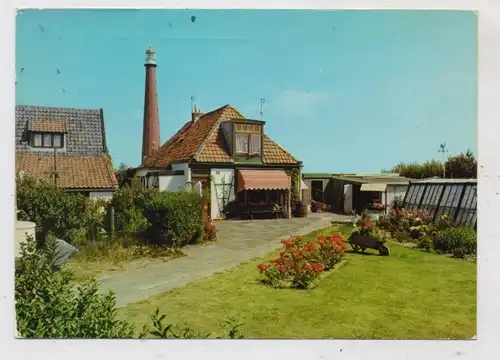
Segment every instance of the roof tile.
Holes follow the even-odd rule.
[[[72,189],[112,189],[117,187],[117,180],[110,161],[108,157],[104,155],[94,156],[63,156],[57,156],[57,163],[59,172],[59,179],[58,184],[61,188]],[[29,155],[17,153],[16,156],[16,173],[22,170],[29,177],[48,182],[53,181],[54,157],[50,156]]]
[[[175,134],[154,154],[143,162],[142,167],[166,167],[174,162],[193,160],[206,163],[234,163],[234,161],[230,156],[227,145],[220,131],[220,124],[225,121],[230,121],[236,119],[247,119],[229,104],[203,115],[195,122],[188,122]],[[264,162],[268,164],[299,164],[298,160],[264,134]]]
[[[31,131],[38,132],[61,133],[67,133],[66,121],[61,119],[57,120],[49,119],[30,119],[28,123],[28,130]]]

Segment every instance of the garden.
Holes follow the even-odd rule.
[[[282,240],[282,249],[229,270],[150,298],[146,301],[129,305],[118,312],[119,318],[135,324],[137,333],[148,319],[148,314],[160,307],[172,322],[182,322],[203,332],[208,332],[217,327],[220,318],[227,316],[239,319],[241,333],[247,338],[287,338],[394,339],[471,339],[476,333],[476,266],[474,262],[449,257],[409,247],[392,240],[385,242],[391,249],[390,256],[382,256],[368,249],[363,253],[347,249],[340,239],[349,239],[353,230],[352,225],[336,225],[301,237],[294,237]],[[326,252],[326,258],[321,258],[320,249],[325,243],[331,250]]]
[[[31,338],[242,338],[247,338],[440,339],[445,338],[464,339],[476,336],[476,235],[473,229],[457,227],[446,216],[433,223],[428,213],[407,211],[395,205],[390,213],[375,220],[368,212],[355,217],[352,224],[337,225],[302,236],[292,236],[281,241],[282,248],[266,256],[142,301],[117,310],[114,294],[100,294],[95,276],[105,274],[111,266],[139,266],[135,262],[166,261],[182,255],[184,246],[216,241],[216,233],[208,217],[203,214],[201,196],[190,193],[173,193],[143,190],[129,187],[119,189],[109,204],[66,193],[46,184],[24,180],[17,183],[17,200],[20,218],[36,222],[39,231],[36,239],[29,239],[23,246],[16,272],[15,291],[18,330],[21,336]],[[55,238],[61,238],[78,247],[79,251],[68,265],[59,270],[54,267]],[[75,271],[78,265],[89,270],[82,276],[83,269]]]
[[[74,272],[76,281],[147,265],[152,262],[164,262],[184,255],[183,249],[186,245],[206,243],[216,241],[216,230],[207,216],[203,214],[202,198],[194,193],[184,192],[177,193],[148,190],[127,186],[117,189],[110,201],[91,199],[82,195],[66,192],[46,183],[26,178],[16,180],[17,207],[19,220],[33,221],[36,225],[38,243],[42,242],[50,235],[63,240],[76,247],[78,251],[69,261],[66,266]]]

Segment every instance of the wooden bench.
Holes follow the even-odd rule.
[[[253,216],[256,215],[262,214],[266,214],[270,216],[275,215],[277,218],[278,214],[274,209],[274,205],[243,205],[242,208],[242,214],[249,218],[253,220]]]

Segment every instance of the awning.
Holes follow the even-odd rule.
[[[374,183],[370,184],[363,184],[362,183],[360,191],[381,192],[385,192],[387,184],[379,183]]]
[[[303,180],[302,178],[301,180],[301,190],[309,189],[308,187]]]
[[[270,190],[289,189],[291,185],[291,181],[287,174],[282,170],[238,170],[238,182],[237,191],[248,190]]]

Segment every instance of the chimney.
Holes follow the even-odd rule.
[[[159,127],[159,119],[157,95],[156,80],[156,71],[157,63],[155,57],[155,52],[151,46],[146,51],[146,60],[144,65],[146,69],[145,82],[144,116],[143,121],[143,133],[142,154],[141,163],[147,157],[151,156],[157,148],[161,145]]]
[[[194,105],[194,108],[192,112],[192,122],[194,123],[203,115],[204,115],[201,111],[201,109],[198,109],[196,105]]]

